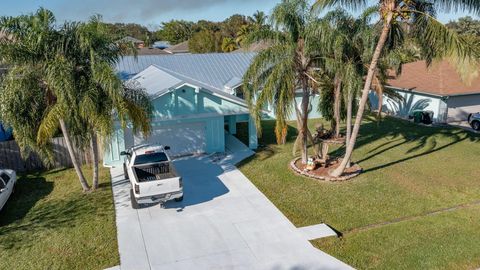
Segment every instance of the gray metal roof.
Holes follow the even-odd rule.
[[[170,88],[178,85],[184,81],[163,71],[159,69],[154,66],[150,66],[134,76],[131,80],[133,80],[140,84],[150,96],[155,96],[162,93],[166,91]]]
[[[237,78],[242,78],[256,53],[212,53],[210,54],[193,54],[171,55],[147,55],[137,56],[136,60],[134,56],[126,56],[120,59],[116,66],[116,70],[122,79],[126,80],[131,78],[148,67],[154,65],[174,76],[204,85],[223,92],[225,85],[231,83],[232,79]]]

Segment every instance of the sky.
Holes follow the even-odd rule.
[[[164,21],[168,21],[172,19],[181,19],[195,21],[202,19],[217,21],[221,21],[230,16],[237,13],[247,15],[253,14],[256,10],[260,10],[269,13],[272,9],[280,0],[0,0],[0,16],[14,16],[33,12],[39,7],[44,7],[53,11],[59,21],[71,20],[78,21],[86,20],[91,16],[95,14],[101,14],[106,22],[121,22],[126,23],[133,22],[141,24],[153,29],[157,28]],[[438,17],[443,22],[447,22],[470,14],[460,13],[453,13],[449,14],[441,13]]]

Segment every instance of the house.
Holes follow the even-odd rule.
[[[119,42],[129,43],[133,43],[134,46],[138,49],[144,48],[145,46],[145,44],[143,40],[140,40],[130,36],[127,36],[119,40]]]
[[[251,52],[255,52],[257,53],[262,51],[266,49],[270,46],[267,42],[263,41],[258,41],[260,42],[255,42],[244,47],[242,47],[232,52],[234,53]]]
[[[171,146],[171,156],[180,156],[198,153],[212,153],[225,151],[225,131],[235,135],[237,123],[248,123],[248,146],[252,149],[257,148],[257,132],[254,121],[250,115],[248,106],[243,98],[242,85],[242,78],[255,55],[254,53],[214,53],[208,54],[150,55],[125,56],[116,64],[116,69],[121,79],[135,83],[144,88],[151,98],[153,106],[152,133],[147,139],[133,133],[130,126],[123,130],[118,124],[104,156],[104,162],[106,166],[111,166],[123,160],[120,156],[120,152],[134,145],[145,143],[158,143]],[[309,117],[319,117],[316,112],[318,97],[311,104],[312,111]],[[274,112],[266,108],[264,117],[273,119]],[[295,119],[293,112],[290,118]]]
[[[399,76],[394,76],[388,80],[388,84],[386,87],[394,91],[402,96],[404,100],[398,101],[385,96],[383,100],[383,110],[385,113],[405,118],[409,116],[414,110],[426,110],[433,111],[434,115],[434,122],[439,123],[456,123],[467,120],[469,113],[480,112],[480,78],[478,76],[469,83],[464,82],[461,77],[452,64],[445,60],[427,67],[426,61],[419,61],[403,65],[402,72]],[[378,98],[372,92],[370,96],[372,103],[372,107],[378,108]]]
[[[182,42],[164,49],[164,51],[169,53],[172,54],[181,54],[190,53],[189,48],[188,41],[183,41],[185,42]]]
[[[137,55],[169,55],[169,53],[161,49],[153,47],[143,47],[145,48],[141,48],[137,49]]]

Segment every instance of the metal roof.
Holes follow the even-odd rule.
[[[162,93],[169,90],[171,88],[178,85],[183,82],[183,81],[159,69],[154,66],[150,66],[134,76],[131,80],[133,80],[140,84],[150,96],[154,96]]]
[[[116,69],[120,77],[125,80],[129,79],[140,72],[153,65],[180,79],[195,82],[200,86],[207,86],[207,89],[213,89],[224,92],[226,84],[231,84],[233,78],[242,78],[256,53],[212,53],[208,54],[193,54],[171,55],[143,55],[135,57],[133,56],[123,56],[116,65]]]

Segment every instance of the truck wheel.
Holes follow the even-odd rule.
[[[126,167],[125,162],[123,165],[124,175],[125,179],[129,179],[129,178]]]
[[[473,129],[477,131],[480,131],[480,121],[473,121],[472,124],[471,123]]]
[[[136,200],[134,196],[133,189],[130,189],[131,204],[133,209],[139,209],[140,207],[140,206]]]
[[[177,202],[179,202],[183,201],[183,196],[182,196],[178,198],[173,199]]]

